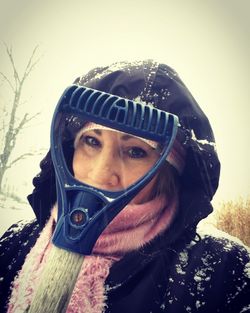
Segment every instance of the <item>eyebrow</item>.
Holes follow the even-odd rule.
[[[122,135],[121,138],[122,139],[126,141],[130,139],[135,139],[135,136],[130,135],[126,134],[124,135]]]
[[[134,139],[135,137],[135,136],[127,134],[125,134],[121,136],[121,139],[125,141],[128,141],[130,139]],[[102,130],[98,129],[94,129],[93,131],[98,135],[101,136],[102,134]]]
[[[102,131],[98,129],[93,129],[94,132],[98,135],[102,135]]]

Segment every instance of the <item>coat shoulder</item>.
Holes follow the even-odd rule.
[[[40,232],[39,226],[36,220],[28,221],[20,221],[10,227],[3,235],[0,240],[0,265],[1,263],[0,272],[0,312],[5,312],[5,307],[6,303],[11,291],[11,285],[14,279],[18,272],[21,268],[24,262],[26,256],[35,243],[37,239]]]
[[[40,232],[38,223],[34,220],[28,222],[26,221],[20,221],[12,225],[3,235],[0,240],[0,255],[1,261],[5,260],[10,260],[11,256],[17,255],[15,256],[18,258],[23,250],[27,251],[32,244],[36,241],[37,236]]]
[[[207,302],[213,302],[214,297],[219,296],[222,301],[217,305],[222,309],[218,312],[244,312],[247,307],[250,311],[249,293],[250,295],[250,249],[246,246],[237,238],[231,236],[221,231],[215,229],[211,232],[202,231],[198,229],[198,236],[197,241],[192,241],[184,250],[184,255],[188,256],[192,264],[189,275],[190,289],[195,289],[196,296],[200,296],[200,301],[198,300],[197,305],[201,306]]]
[[[196,249],[200,249],[208,252],[216,257],[216,259],[221,260],[222,265],[229,264],[235,267],[236,264],[241,267],[245,267],[250,261],[250,248],[244,244],[241,240],[228,234],[213,227],[210,231],[204,230],[198,228],[197,234],[199,238],[196,244]]]

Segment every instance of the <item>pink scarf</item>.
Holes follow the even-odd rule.
[[[82,267],[79,274],[67,309],[67,313],[100,313],[104,311],[106,298],[105,291],[105,281],[108,275],[112,264],[130,251],[138,249],[153,239],[167,228],[172,221],[177,205],[177,200],[168,204],[164,199],[157,198],[149,202],[138,205],[129,204],[120,212],[108,226],[99,238],[96,243],[91,256],[85,256]],[[35,288],[38,282],[52,246],[50,241],[53,230],[53,224],[56,218],[56,208],[53,208],[51,217],[41,233],[35,245],[27,256],[23,266],[19,274],[14,281],[13,288],[9,303],[8,313],[24,312],[31,304]]]

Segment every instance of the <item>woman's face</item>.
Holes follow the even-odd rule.
[[[78,180],[94,187],[110,191],[116,191],[128,188],[132,184],[140,178],[154,166],[159,157],[159,153],[145,142],[133,136],[123,133],[107,130],[94,129],[84,132],[76,143],[73,159],[73,169],[75,178]],[[155,177],[131,202],[138,204],[146,202],[149,198],[155,182]]]

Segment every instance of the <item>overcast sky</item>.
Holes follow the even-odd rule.
[[[179,74],[211,121],[217,141],[218,152],[222,163],[221,183],[215,201],[235,199],[240,196],[246,197],[250,190],[250,167],[249,163],[250,157],[249,141],[250,65],[249,57],[250,53],[250,0],[174,0],[130,0],[122,1],[116,0],[96,1],[75,0],[70,1],[58,0],[0,0],[0,35],[1,41],[12,47],[17,67],[21,73],[35,46],[40,45],[36,57],[42,57],[26,84],[23,95],[24,103],[19,112],[20,116],[27,111],[31,113],[41,112],[40,116],[22,133],[13,157],[30,149],[37,150],[49,147],[49,131],[51,116],[55,105],[64,89],[77,77],[92,68],[123,60],[154,59],[172,66]],[[20,195],[31,191],[31,179],[38,171],[39,156],[25,161],[14,167],[6,174],[7,181]],[[9,76],[10,68],[3,44],[0,44],[0,70]],[[0,107],[12,100],[6,85],[0,83]]]

